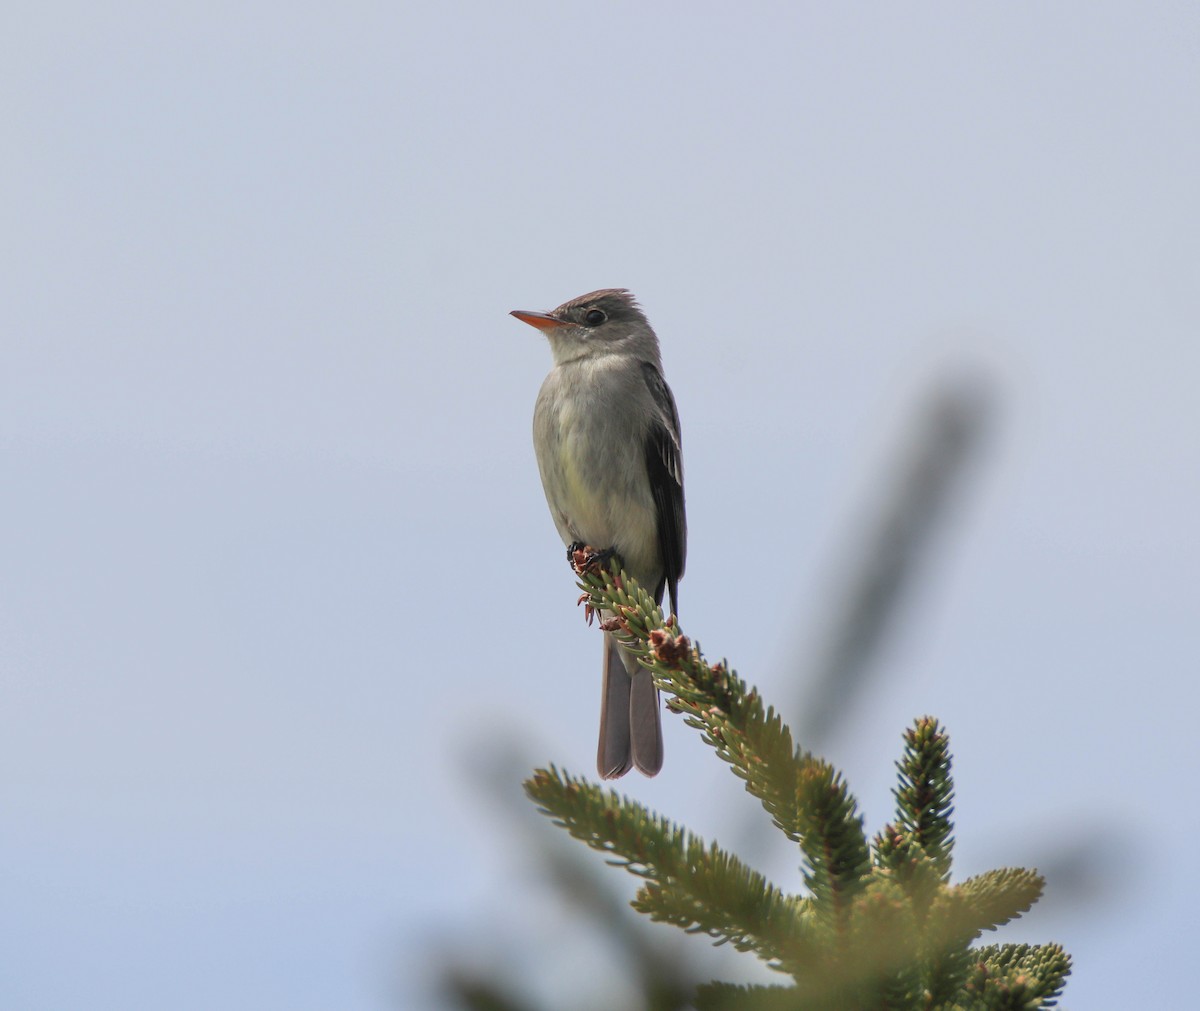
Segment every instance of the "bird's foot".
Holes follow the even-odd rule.
[[[606,566],[616,553],[614,547],[602,550],[594,548],[581,542],[573,542],[568,548],[568,560],[577,575],[583,575],[597,572]]]
[[[574,572],[579,576],[594,574],[605,568],[614,557],[619,559],[614,548],[599,550],[580,542],[573,542],[568,548],[568,559]],[[597,610],[591,602],[591,593],[583,593],[576,604],[585,606],[585,617],[589,627],[593,622]],[[601,626],[607,632],[615,629],[607,627],[607,622],[602,622]],[[613,580],[616,585],[620,587],[620,582],[614,573]]]

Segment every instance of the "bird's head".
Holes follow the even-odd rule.
[[[577,297],[548,312],[513,310],[511,315],[543,331],[548,338],[555,363],[560,364],[588,357],[612,354],[629,354],[640,359],[657,363],[659,359],[657,340],[648,322],[631,293],[624,289],[602,289]]]

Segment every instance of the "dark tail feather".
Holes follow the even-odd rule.
[[[640,772],[651,777],[659,772],[663,763],[663,743],[659,694],[648,669],[642,668],[632,677],[629,716],[633,763]]]
[[[631,678],[622,660],[622,650],[611,634],[605,634],[603,641],[603,688],[597,764],[599,776],[604,779],[619,778],[629,771],[633,763],[630,729],[631,699]]]

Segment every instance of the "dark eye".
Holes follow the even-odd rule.
[[[603,311],[598,309],[591,309],[585,315],[584,320],[586,325],[590,327],[597,327],[606,321],[607,317]]]

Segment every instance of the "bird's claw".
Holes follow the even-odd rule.
[[[616,550],[612,548],[599,550],[581,542],[575,541],[568,548],[568,558],[574,572],[581,577],[599,572],[616,556]],[[585,617],[589,626],[593,624],[597,609],[591,602],[591,593],[584,593],[579,598],[576,604],[585,606]],[[614,619],[606,619],[600,626],[606,631],[613,631],[620,626],[609,626]],[[615,585],[620,587],[620,581],[614,572],[612,576]]]
[[[568,549],[568,559],[574,571],[580,576],[596,573],[608,563],[615,555],[615,549],[611,548],[600,550],[579,542],[573,542]]]

